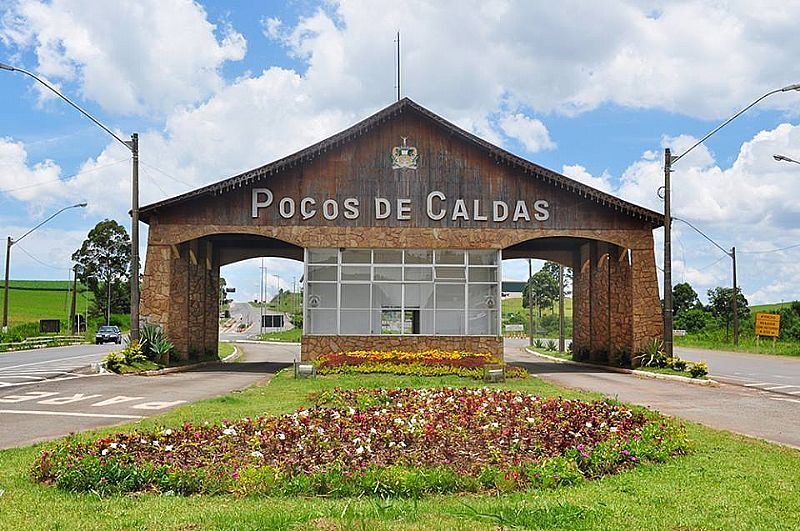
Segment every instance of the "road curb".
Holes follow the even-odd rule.
[[[293,345],[300,346],[302,343],[295,342],[273,341],[248,340],[232,340],[231,343],[259,344],[287,345]]]
[[[173,367],[169,367],[161,369],[144,371],[136,373],[130,373],[126,375],[134,376],[158,376],[160,375],[184,372],[193,369],[225,363],[229,363],[237,359],[241,356],[241,352],[234,344],[234,352],[221,360],[215,361],[207,361],[198,363]]]
[[[680,382],[695,385],[717,387],[721,384],[711,379],[699,379],[680,376],[656,373],[651,372],[603,365],[580,362],[569,360],[547,355],[530,349],[528,346],[523,349],[529,353],[555,362],[593,368],[601,368],[607,371],[633,375],[639,377],[654,379]]]

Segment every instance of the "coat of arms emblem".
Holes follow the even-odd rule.
[[[392,169],[417,169],[418,151],[416,147],[411,146],[407,146],[407,137],[402,137],[403,145],[394,147],[392,150]]]

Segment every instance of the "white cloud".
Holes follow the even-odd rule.
[[[219,28],[208,22],[205,11],[196,3],[185,1],[142,0],[135,2],[97,2],[89,0],[55,0],[47,4],[29,0],[20,0],[14,9],[5,13],[0,28],[0,37],[5,44],[34,49],[38,63],[36,71],[57,81],[77,81],[84,98],[97,102],[108,111],[127,114],[143,114],[154,111],[166,112],[178,105],[200,101],[224,85],[218,71],[223,62],[243,58],[246,48],[244,37],[228,26]]]
[[[546,127],[540,120],[531,118],[521,113],[505,115],[500,121],[499,124],[503,132],[508,136],[519,141],[529,153],[534,153],[541,151],[554,149],[556,145],[550,138],[549,133]]]
[[[9,138],[0,138],[0,191],[18,200],[29,202],[47,201],[57,192],[61,169],[53,160],[47,160],[28,166],[28,153],[21,142],[16,142]],[[47,192],[48,187],[52,193]]]
[[[800,206],[795,199],[800,196],[800,174],[795,165],[776,162],[771,156],[776,153],[795,154],[800,142],[800,126],[784,123],[771,130],[762,131],[743,144],[733,164],[728,168],[721,167],[707,148],[702,145],[672,167],[672,217],[683,218],[706,234],[726,250],[737,246],[737,262],[742,290],[754,303],[773,302],[777,287],[783,290],[781,294],[787,300],[800,299],[800,267],[794,267],[800,247],[776,253],[759,253],[800,243]],[[677,221],[673,225],[673,279],[685,277],[704,298],[707,289],[731,283],[731,262],[721,251],[684,223]],[[624,171],[617,188],[610,191],[623,198],[661,212],[664,205],[655,193],[664,182],[662,161],[648,152]],[[580,166],[564,166],[564,174],[591,185],[609,183],[608,175],[593,177]],[[697,140],[690,137],[681,137],[674,139],[665,138],[662,143],[677,146],[673,153],[681,153]],[[661,234],[658,230],[656,249],[657,262],[662,263]],[[772,292],[760,287],[765,281],[774,287]]]
[[[592,187],[601,191],[611,193],[614,187],[610,180],[610,176],[606,171],[600,177],[595,177],[588,172],[585,167],[575,164],[577,165],[564,165],[562,168],[562,174],[572,179]]]

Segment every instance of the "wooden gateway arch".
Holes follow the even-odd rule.
[[[500,310],[501,259],[533,257],[552,260],[573,268],[573,347],[600,361],[639,351],[648,340],[663,335],[652,231],[663,223],[662,215],[597,190],[511,154],[459,128],[406,97],[344,131],[285,158],[219,182],[142,208],[141,219],[150,225],[141,307],[142,321],[161,325],[183,359],[216,353],[218,337],[218,291],[220,266],[251,257],[276,256],[301,260],[305,263],[303,359],[312,359],[327,351],[394,348],[416,350],[433,347],[502,353]]]

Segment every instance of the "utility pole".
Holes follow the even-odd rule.
[[[664,337],[664,350],[667,357],[672,359],[673,355],[673,317],[672,313],[673,305],[672,301],[671,232],[672,219],[671,214],[671,167],[673,159],[670,149],[666,147],[664,157],[664,269],[664,306],[663,315]]]
[[[13,241],[11,236],[7,236],[7,244],[5,260],[5,275],[4,298],[2,332],[5,333],[8,331],[8,306],[9,284],[10,258],[10,252]]]
[[[528,291],[529,323],[529,345],[533,346],[534,341],[533,336],[533,302],[531,281],[532,275],[532,261],[529,257],[528,261],[529,269],[529,277],[527,285]]]
[[[139,158],[138,133],[133,133],[130,142],[124,142],[130,148],[132,155],[132,197],[131,220],[131,253],[130,284],[130,309],[131,313],[130,324],[130,341],[139,341],[140,320],[139,315],[140,304],[139,271],[140,267],[139,260]]]
[[[71,334],[74,335],[76,334],[76,309],[77,287],[77,272],[78,266],[76,265],[73,269],[73,278],[71,299],[70,316],[70,326]]]
[[[558,278],[559,286],[559,352],[565,352],[564,317],[564,266],[559,264],[559,280]]]
[[[732,258],[733,274],[733,301],[732,305],[733,313],[733,337],[734,347],[738,347],[739,331],[738,306],[737,272],[736,263],[736,251],[734,246],[731,250],[730,257]]]

